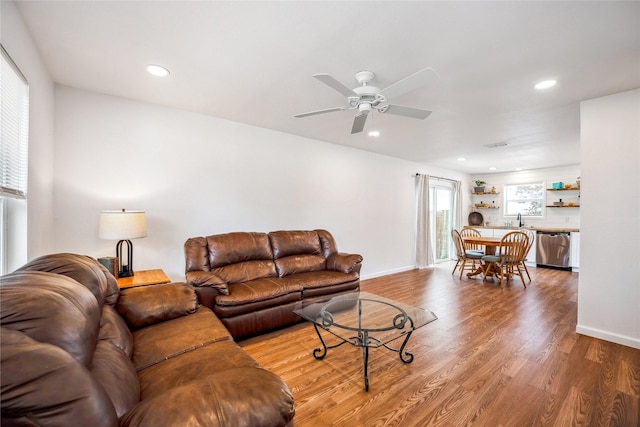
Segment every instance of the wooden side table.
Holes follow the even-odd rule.
[[[166,275],[162,269],[155,269],[153,270],[147,270],[135,271],[133,276],[120,278],[116,280],[120,289],[125,288],[140,286],[169,283],[170,279]]]

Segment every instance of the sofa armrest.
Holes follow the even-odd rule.
[[[329,256],[327,260],[327,269],[331,270],[340,271],[344,273],[359,273],[361,268],[361,264],[363,259],[361,255],[357,254],[336,253]]]
[[[214,273],[207,271],[188,271],[186,274],[186,280],[188,285],[195,287],[208,287],[216,290],[219,295],[229,295],[229,291],[227,282]]]
[[[122,290],[115,309],[125,320],[130,329],[134,330],[157,323],[194,313],[198,307],[198,299],[193,288],[183,283],[171,283],[127,288]]]

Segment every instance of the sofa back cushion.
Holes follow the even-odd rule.
[[[89,371],[68,353],[55,345],[36,341],[21,332],[2,327],[0,331],[0,340],[2,347],[0,366],[0,376],[2,384],[2,395],[0,412],[2,417],[1,424],[28,426],[43,425],[113,427],[118,426],[118,418],[112,403],[102,386],[97,383]]]
[[[67,253],[58,253],[45,255],[37,258],[20,267],[17,271],[41,271],[54,273],[71,277],[84,286],[94,295],[101,308],[105,302],[112,305],[117,301],[119,290],[116,280],[104,267],[93,258],[83,255]]]
[[[315,231],[277,231],[269,233],[269,237],[279,277],[283,277],[291,274],[315,271],[320,271],[326,269],[326,259],[323,254],[320,238]]]
[[[229,284],[248,281],[260,278],[276,276],[276,271],[268,235],[264,233],[248,232],[235,232],[231,233],[210,236],[206,238],[209,255],[209,261],[210,271],[214,273]]]
[[[35,271],[18,271],[2,277],[0,281],[0,315],[3,327],[24,333],[34,340],[55,345],[66,351],[85,367],[89,367],[97,341],[102,311],[95,298],[89,290],[70,277],[54,273]]]

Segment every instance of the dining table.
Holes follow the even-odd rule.
[[[496,251],[496,248],[500,246],[502,238],[500,237],[471,236],[470,236],[463,237],[463,242],[465,245],[465,250],[467,244],[472,245],[481,245],[485,247],[485,255],[495,255]],[[471,278],[481,274],[485,271],[482,265],[474,271],[467,273],[467,277]],[[493,275],[491,271],[489,271],[489,275]]]

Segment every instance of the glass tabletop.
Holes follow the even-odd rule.
[[[433,312],[395,301],[367,292],[355,292],[340,295],[311,303],[303,302],[297,305],[293,312],[299,316],[345,341],[358,346],[362,345],[361,334],[365,331],[370,339],[366,340],[367,347],[379,347],[437,319]]]

